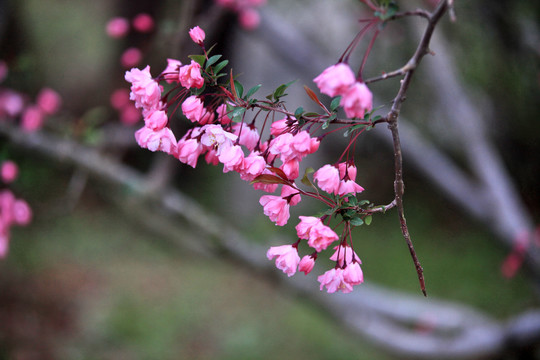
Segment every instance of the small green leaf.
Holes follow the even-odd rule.
[[[372,222],[372,217],[373,216],[369,215],[365,217],[364,220],[365,224],[369,226]]]
[[[274,92],[273,97],[275,101],[279,100],[279,98],[285,96],[285,90],[297,80],[294,80],[290,82],[289,83],[280,85]]]
[[[229,61],[227,60],[223,60],[214,67],[214,74],[217,76],[222,69],[226,66],[228,65]]]
[[[222,56],[223,55],[213,55],[215,56],[210,57],[207,62],[206,65],[206,69],[207,69],[219,60]]]
[[[335,111],[336,111],[340,104],[341,98],[341,96],[336,96],[331,102],[330,107],[330,111],[334,112]]]
[[[314,169],[310,167],[305,170],[303,178],[301,180],[302,183],[313,188],[317,191],[318,191],[314,184],[311,181],[308,176],[308,174],[310,174],[314,172]]]
[[[234,84],[236,91],[237,94],[239,98],[242,98],[243,94],[243,87],[238,81],[234,80]]]
[[[350,224],[353,226],[360,226],[364,224],[364,222],[360,217],[356,217],[350,220]]]
[[[302,115],[304,111],[303,107],[298,107],[295,111],[294,115],[297,119],[301,118]]]
[[[201,67],[203,66],[206,59],[207,58],[203,55],[189,55],[188,57],[198,63]]]
[[[362,200],[358,202],[358,206],[362,206],[366,204],[369,204],[370,201],[368,200]]]
[[[248,99],[258,91],[262,85],[263,84],[259,84],[248,90],[248,92],[246,94],[246,99]]]
[[[241,107],[235,107],[233,111],[231,112],[229,116],[233,122],[241,122],[242,120],[242,116],[245,112],[245,108]]]

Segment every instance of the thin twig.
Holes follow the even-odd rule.
[[[409,68],[406,72],[404,77],[401,81],[401,86],[395,98],[391,109],[387,117],[388,121],[388,127],[392,133],[394,153],[395,176],[394,187],[396,205],[398,212],[402,233],[406,241],[417,272],[418,277],[422,293],[427,296],[422,268],[415,251],[405,218],[403,202],[404,188],[403,175],[402,152],[398,128],[398,119],[401,107],[406,98],[406,93],[408,89],[415,69],[422,59],[429,51],[428,49],[432,34],[437,23],[446,11],[448,6],[447,0],[442,0],[432,14],[430,14],[428,24],[421,40],[413,56],[408,62]]]

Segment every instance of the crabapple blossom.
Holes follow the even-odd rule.
[[[18,199],[13,203],[12,211],[14,223],[22,226],[27,225],[30,223],[32,216],[32,212],[26,201]]]
[[[219,163],[219,159],[215,150],[214,149],[210,149],[205,155],[205,161],[209,164],[216,165]]]
[[[329,259],[333,261],[336,261],[339,266],[343,267],[353,262],[353,261],[357,261],[361,264],[360,258],[358,256],[349,245],[340,245],[335,247],[334,248],[335,252]]]
[[[186,117],[193,122],[199,122],[202,117],[204,109],[204,105],[202,101],[198,96],[193,95],[184,100],[182,104],[182,111]]]
[[[298,178],[299,174],[299,161],[295,159],[293,159],[287,161],[280,166],[280,169],[286,174],[288,179],[291,180]]]
[[[236,171],[241,170],[243,164],[244,158],[244,154],[241,147],[238,145],[231,146],[226,146],[222,148],[218,156],[219,161],[224,164],[223,172]]]
[[[271,247],[267,252],[267,256],[268,260],[272,260],[275,257],[277,257],[275,262],[277,268],[281,270],[285,273],[290,277],[296,273],[300,259],[297,248],[292,245],[281,245],[283,246]]]
[[[169,58],[167,60],[167,66],[163,72],[161,74],[167,83],[178,82],[179,82],[179,70],[182,65],[182,63],[178,60],[177,60]]]
[[[271,126],[271,130],[270,131],[271,135],[278,136],[282,134],[289,128],[288,123],[288,119],[284,118],[285,119],[278,120],[273,122]]]
[[[322,167],[316,171],[313,175],[314,180],[316,180],[319,187],[326,192],[331,193],[337,194],[339,190],[340,183],[339,170],[334,166],[326,164]]]
[[[331,244],[335,241],[339,239],[338,235],[329,227],[321,223],[313,226],[309,232],[308,237],[308,245],[313,248],[318,252],[324,250]]]
[[[239,17],[238,19],[240,24],[244,29],[249,30],[253,30],[257,28],[259,26],[260,22],[260,15],[258,11],[252,8],[246,8],[248,9],[241,10],[238,15]]]
[[[142,70],[134,68],[126,72],[125,77],[126,81],[132,83],[130,96],[130,100],[135,101],[136,108],[151,109],[159,107],[159,105],[161,98],[161,89],[159,85],[152,77],[150,73],[150,66],[147,66]]]
[[[312,228],[316,226],[320,226],[323,225],[321,219],[316,217],[310,216],[299,216],[300,220],[301,220],[299,224],[295,227],[297,234],[300,239],[307,239],[309,238],[309,234]]]
[[[23,111],[24,107],[24,101],[22,96],[20,93],[10,90],[0,91],[0,116],[14,117],[18,115]]]
[[[345,93],[349,87],[355,83],[355,76],[349,65],[342,62],[327,68],[313,80],[317,85],[321,93],[334,97]]]
[[[264,214],[269,217],[271,221],[275,222],[279,226],[284,226],[287,222],[290,216],[289,209],[289,205],[288,201],[280,196],[264,195],[260,198],[259,203],[264,207]]]
[[[158,131],[155,131],[145,126],[144,126],[135,133],[135,137],[137,142],[140,147],[145,148],[153,152],[157,151],[161,151],[167,153],[171,155],[175,155],[177,151],[177,142],[173,133],[168,127],[166,127]]]
[[[181,162],[186,164],[194,168],[196,167],[197,161],[200,154],[204,151],[204,147],[195,139],[183,139],[178,142],[177,147],[177,157]]]
[[[345,281],[344,276],[344,270],[340,268],[333,268],[318,277],[318,281],[320,282],[320,290],[322,291],[325,285],[328,293],[333,293],[337,291],[340,291],[344,293],[349,293],[353,290],[352,285]]]
[[[341,99],[340,104],[344,109],[347,117],[352,118],[362,118],[365,116],[365,112],[368,111],[368,112],[372,110],[372,99],[373,97],[371,92],[368,88],[365,83],[356,82],[346,90]]]
[[[189,34],[192,40],[196,43],[200,45],[202,45],[205,38],[205,32],[198,26],[195,27],[189,30]]]
[[[237,135],[239,144],[246,146],[248,150],[253,151],[257,145],[259,141],[260,137],[257,129],[253,126],[247,125],[242,123],[238,123],[233,126],[233,133]]]
[[[363,273],[360,266],[360,263],[354,260],[353,261],[353,262],[348,264],[344,270],[343,275],[344,281],[352,285],[358,285],[362,283],[363,283],[364,279],[363,278]]]
[[[245,156],[242,168],[240,172],[241,177],[243,180],[252,181],[258,176],[262,174],[266,167],[266,162],[260,154],[256,152],[251,152],[246,158]]]
[[[362,186],[358,185],[355,181],[351,180],[348,180],[344,181],[340,181],[339,188],[337,194],[338,195],[342,196],[351,193],[355,194],[363,191],[364,189]]]
[[[227,108],[226,104],[221,104],[221,105],[217,107],[216,111],[218,115],[218,121],[223,125],[225,125],[231,123],[231,119],[227,116]]]
[[[129,104],[130,104],[129,99],[129,92],[127,89],[123,88],[119,88],[119,89],[114,90],[110,97],[110,103],[113,108],[117,110],[121,110],[121,109]]]
[[[222,149],[227,148],[233,145],[233,141],[237,140],[237,135],[231,133],[226,131],[219,125],[210,124],[202,127],[201,130],[203,133],[201,137],[201,143],[206,146],[217,150],[217,155],[219,156]]]
[[[290,205],[293,206],[297,205],[301,200],[301,197],[299,191],[291,186],[283,185],[281,193],[281,197],[287,200]]]
[[[165,111],[161,110],[156,110],[154,111],[150,111],[144,119],[145,121],[145,125],[155,131],[161,130],[162,129],[167,125],[168,121],[167,113]]]
[[[307,274],[311,272],[313,268],[315,263],[315,259],[311,255],[310,255],[303,256],[298,265],[298,271],[303,272],[304,272],[306,276]]]
[[[194,88],[201,89],[204,83],[204,79],[201,75],[201,65],[193,60],[192,59],[191,64],[187,65],[181,66],[179,70],[179,78],[181,85],[187,89]]]

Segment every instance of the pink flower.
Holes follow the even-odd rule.
[[[362,118],[365,116],[365,112],[368,111],[368,112],[372,110],[372,93],[364,83],[357,82],[350,86],[344,94],[339,104],[344,108],[347,117],[352,118]]]
[[[140,147],[145,148],[153,152],[157,151],[161,151],[173,155],[175,155],[177,151],[177,142],[174,135],[170,129],[166,127],[158,131],[155,131],[145,126],[135,133],[136,140]]]
[[[359,185],[354,181],[350,180],[345,180],[347,181],[340,181],[339,188],[337,194],[338,195],[343,196],[350,193],[354,194],[362,192],[364,189],[363,187]]]
[[[298,267],[298,271],[303,272],[304,272],[306,276],[307,274],[311,272],[313,268],[315,263],[315,259],[310,255],[305,255],[300,261]]]
[[[184,100],[182,104],[182,110],[184,114],[187,118],[193,122],[198,122],[202,117],[204,109],[204,104],[198,96],[193,95]]]
[[[338,164],[339,173],[340,175],[340,179],[349,180],[349,179],[354,181],[356,180],[357,170],[356,166],[352,163],[344,162],[342,162]]]
[[[290,186],[284,185],[283,185],[281,193],[281,197],[287,200],[289,204],[289,205],[294,206],[298,204],[301,200],[301,197],[299,191]]]
[[[62,102],[60,95],[52,89],[48,88],[43,88],[37,95],[36,103],[40,107],[44,114],[48,115],[52,115],[56,113],[60,109]]]
[[[141,62],[142,58],[142,54],[141,50],[135,47],[131,47],[127,49],[122,53],[120,60],[121,65],[125,68],[128,68],[136,66]]]
[[[293,159],[285,162],[280,168],[286,174],[288,179],[291,180],[298,178],[299,174],[299,161],[295,159]]]
[[[343,246],[342,244],[338,246],[334,247],[335,251],[333,255],[329,259],[337,262],[340,267],[343,267],[355,261],[361,262],[357,254],[353,251],[351,247],[347,245]]]
[[[167,83],[178,82],[179,82],[179,70],[182,65],[182,63],[178,60],[168,58],[167,61],[167,66],[161,75],[162,75]]]
[[[219,159],[214,149],[210,149],[206,154],[205,157],[205,161],[209,164],[216,165],[219,163]]]
[[[0,175],[4,183],[10,183],[14,181],[17,177],[18,175],[18,166],[12,161],[7,160],[3,162],[0,169]]]
[[[233,141],[237,140],[237,136],[231,133],[226,131],[219,125],[212,125],[206,125],[201,128],[201,131],[203,131],[201,138],[201,143],[207,147],[216,149],[218,157],[220,154],[221,150],[229,147],[233,145]]]
[[[6,115],[10,117],[14,117],[18,115],[23,111],[24,105],[24,101],[22,95],[14,91],[10,90],[0,91],[0,116]]]
[[[126,72],[125,77],[126,81],[132,83],[130,97],[131,100],[135,101],[135,105],[137,108],[152,109],[159,108],[161,97],[161,89],[158,83],[151,77],[150,70],[150,66],[148,66],[142,70],[134,68]]]
[[[364,279],[363,278],[363,273],[360,266],[359,262],[353,261],[352,263],[348,264],[344,270],[343,277],[345,282],[349,283],[351,285],[358,285],[362,283],[363,283]]]
[[[189,34],[192,40],[196,43],[200,45],[202,45],[205,38],[205,33],[199,26],[193,27],[195,28],[190,29]]]
[[[284,133],[271,140],[268,150],[271,154],[279,155],[282,162],[284,162],[293,157],[293,153],[291,148],[291,144],[293,140],[293,135],[290,133]]]
[[[260,199],[259,203],[264,207],[264,214],[269,217],[271,221],[275,222],[279,226],[284,226],[287,222],[290,216],[289,211],[289,204],[286,200],[279,196],[267,195],[263,195]]]
[[[204,84],[204,80],[201,74],[201,67],[196,61],[192,60],[190,65],[185,65],[179,68],[179,79],[182,86],[188,89],[193,88],[197,88],[197,89],[201,88]]]
[[[272,122],[270,133],[271,131],[271,135],[278,136],[282,134],[288,130],[290,128],[288,124],[288,120],[289,119],[285,118],[280,120]]]
[[[297,234],[300,239],[307,239],[309,238],[309,234],[312,228],[316,226],[321,226],[323,225],[321,219],[316,217],[310,216],[299,216],[299,217],[301,221],[300,222],[295,228],[297,230]]]
[[[313,177],[317,182],[318,186],[323,190],[329,193],[337,194],[339,190],[340,183],[339,170],[334,166],[326,164],[314,173]]]
[[[338,95],[342,95],[351,85],[355,83],[355,75],[347,64],[343,63],[338,63],[327,68],[318,76],[314,80],[320,90],[321,93],[334,97]]]
[[[325,285],[328,293],[333,293],[337,291],[340,291],[344,293],[349,293],[353,290],[352,285],[345,281],[344,276],[344,270],[340,268],[336,269],[334,268],[330,270],[321,275],[317,278],[320,283],[320,290],[322,291]]]
[[[335,241],[339,239],[338,235],[330,228],[321,222],[320,224],[312,227],[308,235],[308,245],[313,248],[318,252],[324,250]]]
[[[157,110],[155,111],[151,111],[147,114],[146,115],[144,119],[145,121],[145,125],[155,131],[158,131],[162,129],[167,125],[168,121],[167,113],[165,111],[161,110]]]
[[[128,32],[129,30],[129,22],[127,19],[120,17],[116,17],[109,20],[109,21],[106,26],[106,31],[109,36],[113,38],[121,38],[125,36]]]
[[[147,33],[151,32],[154,28],[154,21],[151,15],[150,15],[146,13],[140,13],[142,14],[138,14],[133,20],[132,23],[135,30],[141,33]]]
[[[216,110],[216,111],[218,115],[218,121],[223,125],[225,125],[231,123],[231,119],[227,116],[227,105],[225,104],[221,104]]]
[[[253,152],[249,154],[249,156],[244,158],[243,165],[240,174],[242,179],[248,181],[252,181],[258,176],[262,174],[266,167],[266,162],[262,156],[255,152]]]
[[[311,138],[307,131],[301,131],[294,135],[292,141],[290,145],[292,154],[294,158],[300,160],[309,154],[314,153],[318,149],[319,145],[319,140],[315,138]]]
[[[45,115],[41,109],[41,108],[36,105],[34,105],[26,108],[24,112],[23,111],[21,126],[24,131],[28,132],[32,132],[38,130],[42,127],[45,117]]]
[[[244,155],[242,148],[238,145],[234,145],[232,146],[228,146],[222,149],[218,157],[219,161],[224,164],[223,172],[235,171],[239,171],[243,167]]]
[[[177,145],[177,157],[181,162],[186,164],[194,168],[196,167],[197,161],[200,155],[204,150],[203,146],[195,139],[181,139]]]
[[[297,248],[292,245],[281,245],[283,246],[271,247],[267,252],[267,257],[270,261],[276,256],[276,267],[281,270],[285,273],[290,277],[296,273],[300,259]]]
[[[233,126],[233,133],[239,136],[239,144],[246,146],[248,150],[253,151],[258,143],[260,138],[259,134],[256,128],[253,126],[245,125],[247,124],[238,123]]]

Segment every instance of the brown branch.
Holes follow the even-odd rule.
[[[395,177],[394,184],[395,199],[399,217],[402,233],[405,239],[416,269],[422,293],[427,296],[422,268],[415,251],[410,234],[408,229],[404,212],[403,200],[404,190],[403,173],[402,154],[401,145],[398,128],[398,119],[401,107],[406,98],[406,93],[409,87],[415,69],[423,58],[429,51],[429,43],[434,30],[437,23],[446,11],[448,5],[446,0],[442,0],[432,14],[430,14],[428,24],[421,40],[414,54],[405,67],[408,67],[404,77],[401,81],[401,85],[397,95],[394,99],[392,107],[387,117],[388,121],[388,127],[392,134],[394,154]]]

